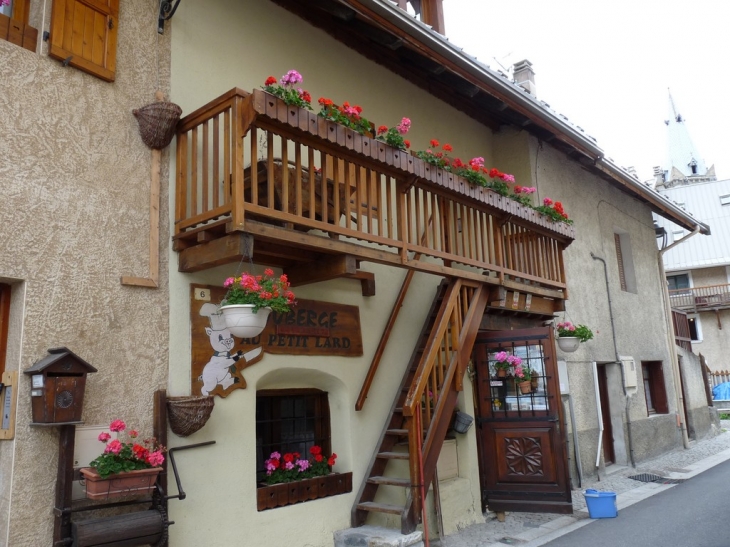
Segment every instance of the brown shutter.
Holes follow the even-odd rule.
[[[9,320],[11,288],[8,284],[0,283],[0,376],[5,370],[7,348],[7,343]]]
[[[64,61],[68,60],[68,64],[107,81],[115,81],[116,46],[119,6],[119,0],[53,0],[49,56]]]
[[[624,266],[621,247],[620,236],[619,234],[614,234],[615,243],[617,258],[618,265],[621,290],[627,291],[627,287],[626,282]]]
[[[657,413],[663,413],[665,414],[669,412],[668,403],[662,365],[661,363],[651,363],[650,378],[652,386],[652,393],[654,408]]]

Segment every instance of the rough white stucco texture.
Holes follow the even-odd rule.
[[[0,441],[0,545],[47,545],[51,544],[58,436],[56,428],[31,427],[29,380],[21,373],[54,346],[67,346],[99,370],[88,378],[83,418],[87,424],[107,424],[112,418],[123,418],[150,434],[152,426],[152,392],[167,385],[167,254],[161,254],[161,288],[153,290],[120,285],[120,275],[149,276],[149,200],[151,153],[141,141],[132,110],[153,101],[155,89],[169,90],[169,36],[156,35],[157,1],[121,2],[119,19],[116,82],[107,83],[46,57],[0,40],[0,196],[0,216],[3,220],[3,248],[0,257],[0,280],[14,284],[11,326],[9,338],[8,370],[21,370],[15,441]],[[41,32],[47,28],[51,2],[33,2],[32,17]],[[163,152],[161,216],[167,219],[168,154]],[[169,248],[169,232],[163,219],[159,249]]]

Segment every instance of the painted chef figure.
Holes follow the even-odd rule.
[[[205,331],[209,338],[213,353],[198,379],[203,383],[201,394],[206,397],[219,385],[225,390],[238,383],[243,382],[240,387],[245,387],[245,381],[239,372],[262,355],[262,346],[245,353],[239,351],[231,355],[231,351],[235,344],[234,338],[226,326],[222,315],[215,304],[207,303],[200,308],[200,315],[208,317],[210,322],[210,327],[206,327]]]

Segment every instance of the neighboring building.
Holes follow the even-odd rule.
[[[445,40],[441,0],[183,2],[158,36],[158,3],[110,2],[110,13],[87,14],[87,1],[70,0],[50,2],[15,0],[10,17],[30,52],[0,39],[0,76],[6,108],[0,109],[0,208],[5,246],[0,259],[0,361],[7,372],[19,372],[14,438],[0,438],[0,545],[46,545],[69,538],[71,525],[99,515],[64,512],[66,468],[57,469],[55,454],[68,457],[69,435],[90,430],[31,426],[31,383],[22,373],[54,347],[66,346],[98,370],[87,382],[83,416],[86,428],[122,417],[148,433],[155,425],[171,447],[216,441],[175,455],[187,498],[168,502],[169,545],[332,545],[333,532],[366,522],[412,531],[421,520],[420,506],[434,507],[418,486],[438,477],[441,519],[446,535],[482,519],[482,510],[571,512],[571,489],[579,475],[594,477],[610,465],[641,461],[682,446],[681,385],[692,435],[707,435],[711,426],[696,362],[675,367],[652,220],[653,212],[690,231],[709,232],[706,226],[612,163],[592,139],[536,98],[529,62],[521,65],[513,83]],[[461,158],[479,157],[537,191],[535,198],[561,200],[574,225],[553,222],[505,197],[477,188],[410,155],[278,102],[259,90],[265,79],[298,69],[311,95],[360,105],[376,126],[411,118],[413,150],[426,149],[431,138],[450,143]],[[220,301],[223,279],[246,269],[261,273],[267,266],[289,276],[300,304],[295,317],[272,316],[261,338],[233,340],[211,308]],[[333,482],[284,489],[258,488],[264,461],[273,450],[306,452],[314,443],[338,455]],[[159,157],[142,145],[131,111],[149,102],[158,87],[184,109],[175,140]],[[161,427],[162,413],[151,403],[164,387],[171,396],[215,394],[215,409],[203,428],[184,439]],[[493,366],[499,349],[521,356],[540,373],[535,391],[523,396],[511,380],[499,380]],[[557,350],[550,324],[557,317],[591,326],[596,337],[571,354]],[[449,429],[456,408],[476,419],[465,435]],[[159,231],[155,227],[154,177],[159,159],[162,181]],[[105,48],[86,48],[95,31]],[[158,236],[160,240],[159,280],[154,279]],[[302,502],[282,508],[291,492]]]
[[[730,239],[730,180],[717,180],[714,167],[707,167],[693,144],[685,122],[670,96],[670,116],[667,122],[669,158],[665,168],[655,168],[655,183],[657,191],[711,227],[712,234],[707,237],[693,237],[664,253],[664,265],[669,288],[671,306],[688,314],[689,327],[693,352],[704,355],[707,365],[714,371],[727,370],[730,366],[727,356],[730,345],[726,332],[730,321],[730,247],[727,243]],[[663,230],[660,246],[666,246],[689,235],[689,231],[658,215],[655,220]]]

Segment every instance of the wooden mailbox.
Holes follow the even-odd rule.
[[[32,424],[58,424],[81,423],[84,393],[87,373],[97,372],[95,368],[65,347],[48,349],[48,355],[23,372],[31,378]]]

